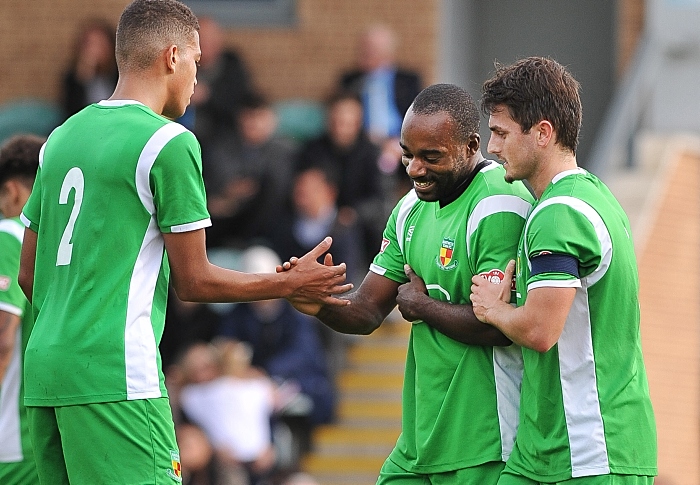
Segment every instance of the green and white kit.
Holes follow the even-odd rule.
[[[402,432],[389,459],[404,469],[416,473],[438,473],[507,459],[513,445],[518,417],[519,389],[522,367],[520,348],[516,346],[500,347],[465,345],[448,337],[421,321],[412,324],[404,378]],[[455,304],[470,304],[471,277],[479,274],[499,282],[507,263],[515,256],[518,240],[533,199],[522,183],[507,184],[504,180],[504,170],[498,163],[490,162],[477,173],[467,188],[457,199],[443,207],[437,202],[423,202],[411,190],[395,207],[387,223],[380,253],[375,258],[370,270],[399,283],[408,282],[403,265],[408,264],[424,281],[432,298]]]

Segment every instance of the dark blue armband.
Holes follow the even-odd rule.
[[[531,258],[531,271],[530,276],[535,276],[544,273],[562,273],[571,275],[579,279],[579,261],[573,256],[566,254],[543,253]]]

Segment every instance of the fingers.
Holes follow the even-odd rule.
[[[509,282],[512,280],[515,270],[516,263],[515,260],[510,260],[507,265],[505,271],[505,275],[504,280],[508,281]]]
[[[316,260],[330,249],[332,242],[332,237],[327,237],[318,244],[318,245],[301,258],[302,259],[311,259]]]
[[[332,253],[326,253],[324,257],[324,265],[327,266],[333,266],[333,258],[331,254]]]
[[[413,280],[414,276],[415,278],[415,273],[410,266],[411,265],[405,264],[404,267],[404,271],[409,280]]]
[[[322,300],[325,305],[338,306],[346,306],[351,304],[350,300],[343,299],[331,296],[330,296],[322,299]]]

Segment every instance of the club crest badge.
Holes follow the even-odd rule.
[[[170,449],[170,453],[172,465],[172,469],[167,469],[167,474],[173,479],[179,483],[183,482],[182,481],[182,473],[179,452]]]
[[[439,252],[436,261],[438,267],[443,270],[451,270],[457,267],[458,261],[453,258],[454,249],[455,243],[454,239],[447,238],[443,238]]]

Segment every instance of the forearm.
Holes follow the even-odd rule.
[[[463,343],[471,345],[506,346],[512,343],[503,333],[493,326],[485,324],[475,316],[471,305],[456,305],[431,298],[426,295],[425,299],[421,302],[417,316],[424,322],[450,338]]]
[[[522,346],[541,352],[546,352],[556,344],[563,330],[576,290],[572,288],[542,288],[528,292],[528,298],[523,306],[515,307],[502,301],[490,307],[485,315],[485,322],[495,327],[514,342]]]
[[[334,306],[324,305],[316,316],[319,320],[330,328],[340,333],[351,334],[368,335],[378,328],[389,313],[393,307],[393,302],[389,305],[382,307],[378,305],[369,303],[365,300],[357,292],[348,295],[347,299],[351,301],[351,304],[346,306]]]
[[[179,298],[184,301],[209,302],[242,302],[280,298],[285,298],[295,289],[290,278],[285,273],[275,274],[256,274],[244,273],[219,267],[212,264],[205,264],[196,274],[195,278],[180,278],[173,273],[173,286]]]

